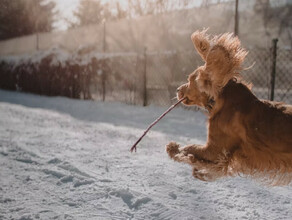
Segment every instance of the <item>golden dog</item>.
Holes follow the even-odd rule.
[[[247,54],[245,50],[241,48],[239,39],[231,34],[226,34],[212,37],[208,36],[206,30],[193,33],[191,38],[197,51],[205,62],[204,66],[198,67],[189,77],[187,83],[179,87],[177,91],[177,99],[187,98],[182,102],[186,105],[198,105],[208,110],[208,137],[205,145],[192,145],[181,148],[174,142],[167,144],[166,150],[170,157],[176,161],[190,164],[193,168],[194,177],[207,181],[211,181],[224,176],[245,175],[258,178],[266,183],[276,185],[290,184],[292,177],[292,106],[282,103],[260,100],[251,92],[251,88],[241,80],[239,72],[242,68],[241,66]]]

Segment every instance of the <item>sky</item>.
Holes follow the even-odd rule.
[[[65,30],[67,29],[67,25],[65,21],[64,22],[64,18],[68,19],[70,21],[75,21],[74,18],[73,13],[77,8],[81,0],[50,0],[53,1],[56,3],[56,7],[59,12],[59,18],[55,25],[55,27],[57,31],[61,30]],[[119,2],[120,6],[122,7],[126,7],[127,5],[128,0],[101,0],[102,3],[107,3],[112,2],[110,3]],[[200,4],[202,0],[198,0],[193,2],[196,6]],[[96,0],[91,0],[94,1]]]
[[[56,25],[55,25],[57,30],[65,30],[67,27],[66,23],[62,20],[62,18],[73,19],[73,12],[77,7],[79,3],[80,0],[54,0],[52,1],[56,2],[56,7],[59,12],[59,15],[60,17],[56,23]]]
[[[60,19],[57,20],[60,20],[56,22],[55,26],[57,30],[65,30],[67,29],[67,25],[66,24],[62,18],[64,18],[75,21],[74,20],[73,11],[76,10],[80,1],[81,0],[52,0],[57,3],[56,7],[60,14]],[[128,0],[117,0],[120,4],[121,5],[126,5],[127,1]],[[104,3],[114,0],[102,0],[103,4]],[[93,1],[95,0],[91,0]]]

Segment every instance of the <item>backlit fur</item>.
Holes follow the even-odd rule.
[[[292,106],[282,103],[260,100],[251,92],[250,87],[243,82],[239,73],[243,61],[247,54],[245,50],[241,48],[239,39],[231,34],[227,34],[211,37],[207,35],[205,31],[197,31],[191,37],[196,49],[206,64],[198,68],[188,77],[188,82],[178,88],[178,99],[185,97],[187,98],[183,103],[187,105],[197,105],[206,108],[208,112],[208,137],[205,145],[190,145],[182,148],[174,142],[169,143],[166,148],[167,152],[173,160],[190,164],[193,168],[194,177],[207,181],[211,181],[224,176],[244,175],[256,178],[273,185],[282,185],[291,183],[292,179]]]

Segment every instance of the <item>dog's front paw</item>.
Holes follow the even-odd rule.
[[[173,158],[175,155],[179,153],[179,145],[175,142],[170,142],[170,143],[166,145],[166,152],[168,153],[169,157]]]

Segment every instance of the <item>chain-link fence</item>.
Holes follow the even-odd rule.
[[[102,100],[104,96],[106,101],[120,101],[131,104],[144,105],[168,105],[172,103],[176,95],[175,91],[178,86],[186,82],[187,77],[195,68],[203,63],[199,55],[192,51],[174,52],[176,51],[158,52],[145,52],[143,53],[129,56],[127,55],[117,56],[104,60],[110,68],[108,72],[102,73],[107,76],[106,79],[104,94],[102,94],[102,86],[101,82],[95,81],[92,92],[92,97],[96,100]]]
[[[243,71],[241,72],[242,76],[247,82],[253,84],[252,89],[258,98],[267,99],[269,99],[270,93],[270,87],[271,65],[271,53],[269,49],[251,49],[248,54],[246,58],[243,66],[249,70]]]
[[[97,70],[98,74],[106,77],[100,77],[100,79],[105,79],[105,81],[101,80],[93,82],[92,87],[92,96],[94,100],[115,101],[123,102],[129,104],[142,105],[143,101],[143,88],[144,82],[142,69],[144,64],[142,55],[136,54],[127,54],[120,56],[113,56],[109,58],[103,60],[104,65],[108,67],[106,70],[100,71]]]
[[[275,96],[274,100],[277,100],[286,102],[291,104],[292,102],[292,52],[291,50],[279,49],[277,53],[277,62],[276,66],[275,83]]]
[[[153,52],[136,53],[102,54],[72,54],[64,61],[59,61],[57,53],[48,54],[38,62],[34,62],[30,60],[20,63],[0,61],[0,88],[35,93],[43,95],[56,96],[56,95],[67,96],[72,98],[91,99],[105,101],[118,101],[130,104],[139,105],[169,105],[175,101],[176,91],[177,87],[187,82],[187,76],[204,63],[199,55],[193,49],[188,51],[175,51]],[[280,101],[292,104],[292,55],[291,50],[279,49],[275,46],[270,49],[250,49],[245,61],[244,66],[247,70],[242,71],[243,78],[248,82],[253,84],[253,91],[259,98]]]
[[[267,49],[254,49],[250,50],[245,62],[245,66],[250,66],[255,62],[253,67],[247,71],[243,71],[242,76],[243,74],[244,79],[253,84],[253,91],[259,98],[273,100],[292,104],[292,56],[291,49],[279,49],[276,44],[277,40],[274,40],[274,47]]]
[[[110,72],[104,74],[108,76],[106,81],[105,100],[110,100],[121,101],[132,104],[143,105],[170,105],[174,101],[176,94],[176,88],[182,84],[187,82],[187,76],[195,70],[199,66],[203,64],[201,57],[193,50],[189,51],[148,52],[134,56],[117,56],[109,59]],[[271,84],[273,68],[273,53],[272,49],[250,49],[245,61],[244,66],[248,69],[241,72],[244,79],[248,82],[254,84],[252,89],[259,99],[271,99],[272,89],[274,94],[274,100],[292,104],[292,55],[291,50],[277,49],[275,76],[274,85]],[[102,100],[101,94],[93,91],[95,99]],[[94,87],[98,88],[102,85],[98,84]]]

